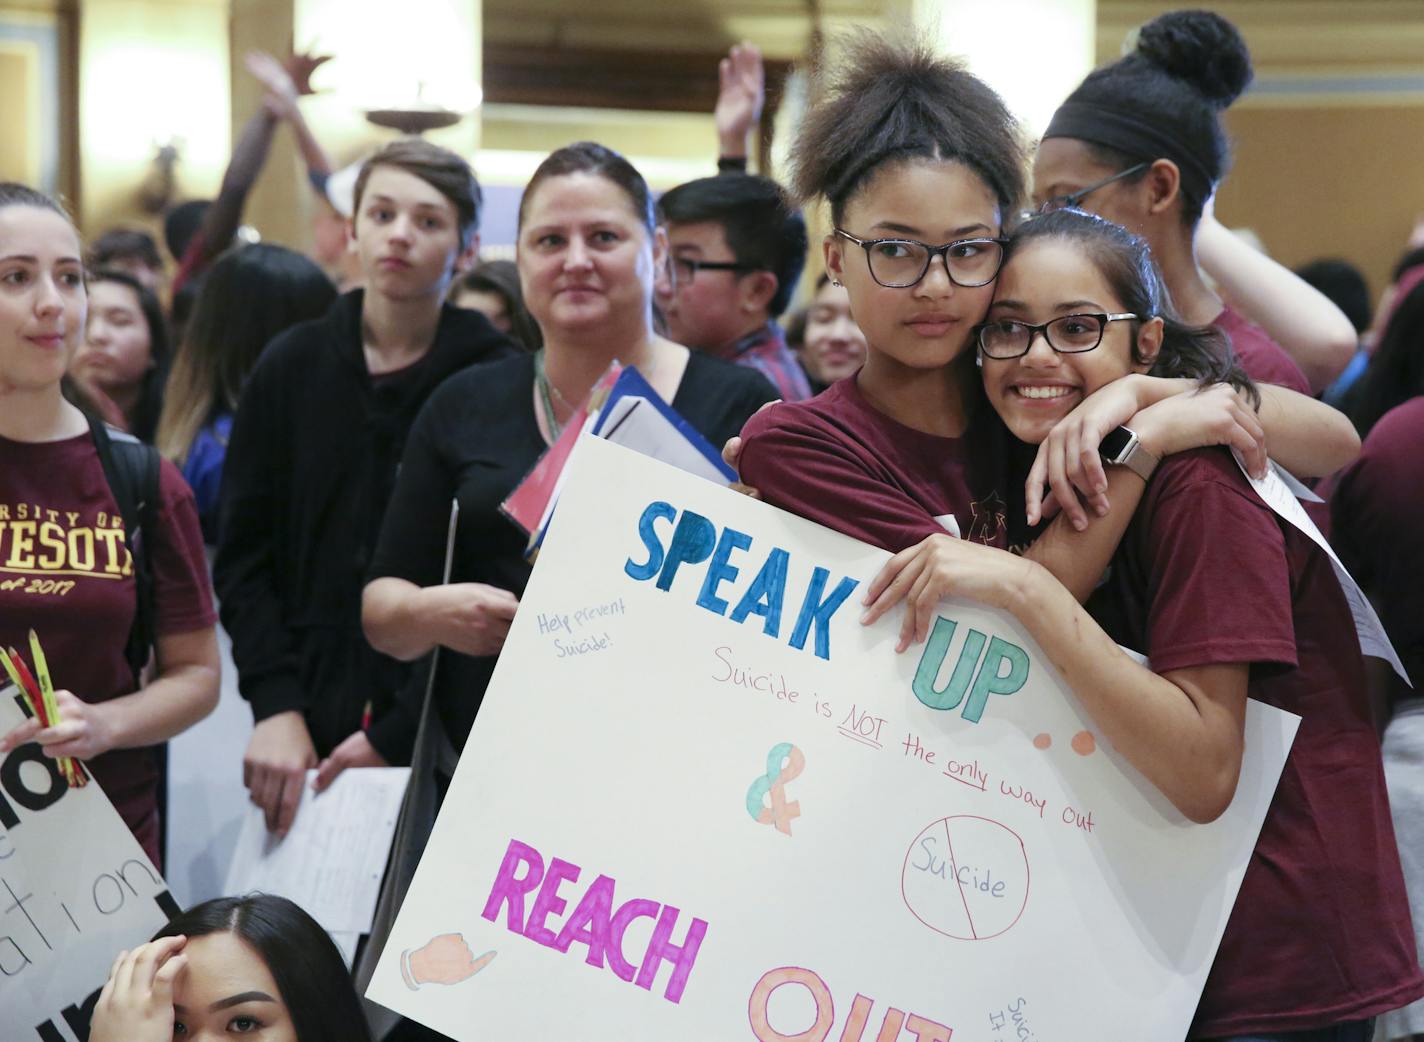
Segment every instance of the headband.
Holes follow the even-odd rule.
[[[1203,203],[1210,197],[1214,184],[1211,174],[1196,156],[1184,150],[1176,139],[1152,124],[1117,110],[1082,101],[1067,101],[1056,111],[1042,137],[1065,137],[1083,140],[1113,149],[1135,157],[1165,158],[1172,161],[1179,169],[1183,193]]]

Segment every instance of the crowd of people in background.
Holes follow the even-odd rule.
[[[415,764],[411,786],[430,807],[443,799],[531,573],[525,536],[499,506],[572,422],[611,362],[630,365],[770,503],[893,553],[869,591],[867,621],[902,610],[901,650],[924,638],[942,596],[965,595],[1011,612],[1031,631],[1103,734],[1189,820],[1212,821],[1231,802],[1240,770],[1247,696],[1302,715],[1301,728],[1198,1010],[1192,1039],[1339,1041],[1424,1038],[1424,700],[1397,674],[1362,656],[1347,602],[1324,551],[1257,500],[1231,453],[1256,477],[1272,458],[1321,495],[1312,512],[1375,605],[1408,672],[1424,677],[1424,461],[1424,228],[1402,229],[1404,251],[1376,308],[1358,268],[1328,257],[1291,272],[1222,226],[1212,209],[1231,157],[1220,115],[1252,82],[1251,56],[1232,24],[1205,12],[1173,12],[1142,27],[1131,52],[1087,76],[1030,150],[1014,117],[986,84],[918,41],[862,33],[819,75],[790,153],[789,187],[746,170],[763,94],[760,54],[742,44],[721,63],[718,171],[655,195],[628,159],[595,142],[570,143],[541,162],[519,202],[516,260],[481,258],[482,192],[467,160],[417,137],[391,141],[364,161],[349,201],[328,199],[333,169],[297,104],[323,57],[249,58],[266,98],[240,133],[217,198],[176,206],[163,226],[167,258],[147,232],[115,228],[85,247],[63,206],[24,185],[0,184],[0,569],[67,570],[63,596],[0,584],[0,647],[44,629],[64,723],[27,723],[0,740],[84,760],[156,865],[161,863],[159,747],[212,710],[219,691],[216,599],[253,726],[242,779],[274,835],[288,832],[310,769],[320,790],[349,767]],[[120,955],[93,1013],[94,1042],[157,1042],[192,1031],[234,980],[245,999],[219,1016],[303,1042],[370,1038],[342,957],[313,920],[289,902],[261,895],[220,899],[186,911],[149,944]],[[343,217],[350,239],[308,255],[239,236],[244,204],[281,126],[293,132],[327,222]],[[824,202],[832,222],[823,242],[810,242],[802,207]],[[410,879],[420,839],[394,851],[389,871]],[[460,505],[449,577],[444,575],[451,500]],[[389,1038],[442,1038],[405,1022]],[[433,686],[421,664],[443,653]]]

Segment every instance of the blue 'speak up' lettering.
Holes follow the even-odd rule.
[[[656,577],[656,588],[669,592],[680,567],[708,562],[696,604],[718,615],[729,616],[733,622],[742,623],[751,615],[761,616],[763,633],[779,640],[790,556],[785,549],[773,547],[733,607],[723,595],[723,584],[735,584],[742,569],[730,562],[734,553],[749,551],[753,541],[750,535],[728,527],[721,530],[708,518],[684,509],[679,518],[677,509],[665,501],[654,501],[643,511],[638,524],[639,535],[647,551],[647,560],[639,564],[630,556],[623,569],[627,575],[640,582]],[[845,576],[827,593],[830,571],[817,565],[806,588],[788,643],[801,651],[814,630],[814,655],[823,659],[830,659],[830,621],[859,583]],[[667,547],[655,528],[657,522],[677,519]]]

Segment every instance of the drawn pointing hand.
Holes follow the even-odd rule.
[[[476,958],[460,933],[447,933],[436,937],[409,955],[410,975],[416,985],[431,983],[453,985],[468,979],[481,971],[495,958],[496,952],[490,951]]]

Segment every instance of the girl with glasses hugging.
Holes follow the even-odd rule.
[[[1312,716],[1283,791],[1302,796],[1339,831],[1335,841],[1308,833],[1299,810],[1279,815],[1262,857],[1305,872],[1309,892],[1255,869],[1266,917],[1233,926],[1204,1005],[1198,1038],[1361,1020],[1423,987],[1397,924],[1405,905],[1379,791],[1378,752],[1362,740],[1357,646],[1340,655],[1337,628],[1351,625],[1327,565],[1252,498],[1225,451],[1188,452],[1203,445],[1231,444],[1259,467],[1261,427],[1285,465],[1308,475],[1327,474],[1358,451],[1348,420],[1281,387],[1260,387],[1260,419],[1221,339],[1179,337],[1165,320],[1160,287],[1143,301],[1142,269],[1069,257],[1064,270],[1035,276],[1054,288],[1046,303],[1021,286],[999,286],[999,310],[991,314],[1004,239],[1002,222],[1020,193],[1018,130],[997,96],[962,69],[923,50],[863,34],[846,48],[847,62],[806,117],[797,150],[796,188],[803,199],[826,195],[837,231],[825,243],[828,272],[844,285],[868,346],[865,367],[815,399],[763,409],[744,429],[740,476],[769,502],[898,554],[868,592],[871,618],[908,599],[901,648],[926,631],[939,597],[953,592],[1018,612],[1073,685],[1104,734],[1190,819],[1211,820],[1231,802],[1239,770],[1246,691]],[[1094,590],[1115,552],[1120,613],[1141,632],[1123,634],[1159,660],[1160,676],[1134,664],[1076,604]],[[1000,551],[1029,537],[1045,473],[1064,509],[1019,556]],[[1085,360],[1083,379],[994,379],[995,366],[1056,368],[1053,360]],[[1123,421],[1136,433],[1114,454],[1127,465],[1101,468],[1099,443]],[[1148,374],[1165,343],[1189,380]],[[990,395],[975,368],[973,344],[982,336],[1003,360],[984,359]],[[1356,930],[1339,903],[1362,894],[1370,907]],[[1212,653],[1203,659],[1180,647],[1203,626]],[[1321,787],[1319,767],[1352,775],[1348,788]],[[1153,459],[1184,452],[1182,459],[1147,486]],[[1030,449],[1022,418],[1041,447],[1020,501]],[[1120,552],[1117,546],[1144,496],[1147,510]],[[1316,996],[1290,986],[1308,968]],[[1369,974],[1339,980],[1356,958]],[[1126,269],[1116,286],[1101,272]],[[1117,251],[1110,237],[1094,259]],[[1300,945],[1318,948],[1299,965]],[[1006,406],[1007,428],[990,401]]]
[[[894,557],[867,590],[867,623],[907,600],[900,650],[924,638],[942,596],[966,596],[1012,612],[1037,640],[1110,743],[1192,821],[1213,821],[1232,801],[1242,761],[1246,697],[1301,715],[1301,724],[1202,996],[1190,1038],[1261,1042],[1366,1042],[1373,1017],[1424,994],[1359,649],[1348,604],[1323,550],[1261,502],[1223,448],[1204,448],[1175,454],[1157,466],[1102,584],[1084,609],[1045,570],[1008,553],[937,535]],[[1077,210],[1030,219],[1011,236],[988,318],[976,334],[986,396],[1015,439],[1037,445],[1071,407],[1072,398],[1136,373],[1255,389],[1219,345],[1220,332],[1176,320],[1144,242],[1117,226]],[[1119,642],[1149,655],[1150,669],[1121,652]]]
[[[1089,401],[1079,388],[1057,402],[1073,410],[1055,439],[1040,452],[1025,491],[1022,452],[985,401],[970,347],[974,329],[987,315],[1003,250],[1003,221],[1022,197],[1024,154],[1017,125],[995,93],[960,67],[921,47],[864,34],[847,41],[845,65],[833,72],[807,116],[795,151],[794,187],[804,201],[822,195],[830,202],[835,232],[824,241],[827,270],[845,289],[866,343],[865,366],[812,401],[777,405],[754,416],[743,431],[741,477],[773,504],[895,552],[942,532],[1000,548],[1023,542],[1040,517],[1040,491],[1049,483],[1063,511],[1026,551],[1082,599],[1096,584],[1141,495],[1142,479],[1120,467],[1104,469],[1096,452],[1103,437],[1122,423],[1137,422],[1141,442],[1156,455],[1204,444],[1231,443],[1258,469],[1264,467],[1263,426],[1284,465],[1309,477],[1329,473],[1353,457],[1359,446],[1349,423],[1332,409],[1278,388],[1265,389],[1259,415],[1229,387],[1188,395],[1181,384],[1138,375],[1112,383]],[[1163,405],[1135,422],[1134,416],[1161,401]]]

